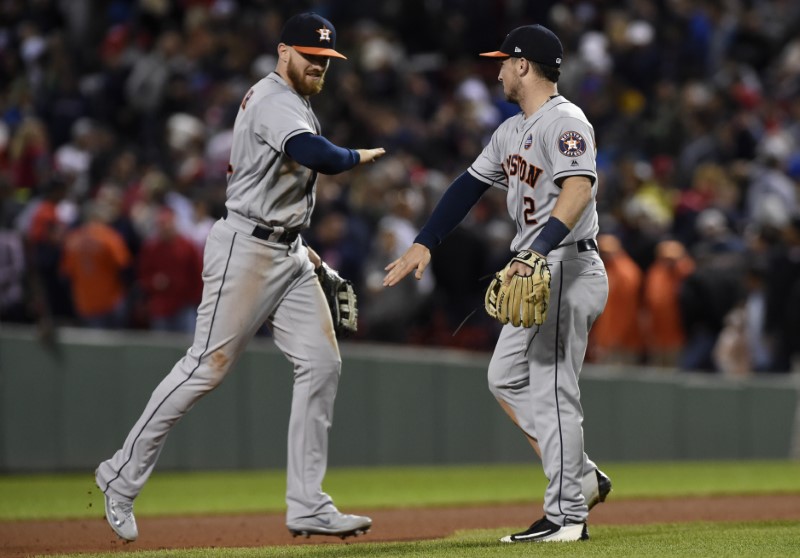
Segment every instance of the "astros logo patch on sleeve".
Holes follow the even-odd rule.
[[[577,157],[583,155],[586,150],[586,142],[582,136],[578,132],[572,131],[568,131],[560,136],[558,144],[562,154],[569,157]]]

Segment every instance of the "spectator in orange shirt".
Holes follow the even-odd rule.
[[[616,236],[609,234],[602,234],[598,236],[599,251],[607,271],[609,286],[609,295],[605,310],[592,327],[590,335],[590,356],[595,362],[621,364],[638,364],[643,351],[643,341],[641,333],[641,317],[643,273],[639,267],[625,250]]]
[[[685,335],[679,305],[679,292],[684,279],[694,271],[695,265],[680,242],[673,240],[666,240],[658,243],[656,247],[656,259],[646,272],[644,286],[645,330],[649,364],[660,366],[675,366],[685,343]]]
[[[127,326],[127,290],[123,276],[131,264],[131,255],[121,235],[106,223],[110,217],[102,205],[90,200],[84,207],[86,222],[68,234],[61,263],[61,273],[70,279],[73,300],[77,314],[84,326],[100,328],[120,328]]]
[[[139,256],[138,279],[147,301],[147,307],[151,329],[193,333],[196,321],[196,313],[202,292],[202,257],[194,243],[177,232],[174,211],[163,206],[157,213],[155,235],[144,242]]]

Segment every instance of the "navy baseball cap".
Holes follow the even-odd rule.
[[[335,50],[336,32],[332,23],[323,17],[313,12],[308,12],[295,15],[286,21],[281,34],[280,42],[292,47],[299,52],[310,55],[334,57],[345,59],[347,58]]]
[[[510,57],[525,58],[544,65],[557,68],[561,65],[563,54],[563,47],[557,36],[550,30],[540,25],[536,24],[518,27],[510,32],[503,42],[499,50],[479,54],[485,57],[506,58]]]

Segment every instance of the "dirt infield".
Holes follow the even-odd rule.
[[[281,514],[257,515],[139,518],[140,539],[134,543],[123,544],[112,532],[102,516],[91,520],[0,522],[0,556],[12,558],[43,554],[149,550],[203,547],[251,547],[316,543],[343,544],[429,539],[445,537],[460,529],[497,528],[507,526],[522,527],[537,519],[541,511],[540,504],[472,507],[376,510],[346,510],[370,515],[374,521],[373,530],[365,536],[345,541],[332,537],[292,538],[285,527]],[[760,495],[724,497],[609,501],[596,507],[591,514],[591,525],[636,524],[702,521],[800,520],[800,495]]]

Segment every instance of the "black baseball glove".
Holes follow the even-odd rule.
[[[352,283],[348,280],[342,278],[338,273],[323,262],[316,270],[321,287],[329,306],[335,332],[338,338],[357,332],[357,298]]]

